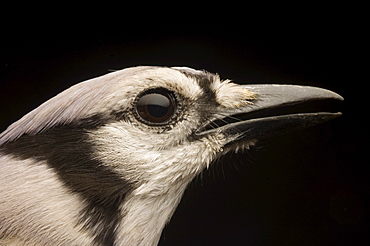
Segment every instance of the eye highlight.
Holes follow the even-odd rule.
[[[166,89],[162,88],[156,88],[145,91],[139,95],[136,99],[135,107],[138,120],[139,120],[148,125],[166,125],[174,115],[177,107],[177,103],[174,93]]]

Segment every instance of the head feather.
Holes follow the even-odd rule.
[[[106,108],[107,100],[109,100],[109,95],[111,94],[115,84],[126,77],[155,67],[135,67],[114,72],[82,82],[73,86],[58,94],[24,116],[20,119],[9,126],[5,131],[0,134],[0,145],[17,139],[23,135],[36,135],[56,126],[77,123],[81,120],[98,115],[103,116],[109,112],[101,110]]]

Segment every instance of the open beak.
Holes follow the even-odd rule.
[[[198,130],[197,135],[201,137],[207,135],[211,135],[221,133],[228,139],[229,143],[239,141],[246,139],[258,139],[270,137],[277,135],[284,134],[291,131],[304,128],[321,123],[325,121],[330,120],[341,115],[340,111],[336,113],[326,112],[292,113],[288,114],[276,114],[277,109],[282,109],[292,105],[300,104],[311,101],[324,100],[328,99],[335,100],[344,100],[341,96],[331,91],[320,88],[307,86],[287,85],[268,84],[264,85],[241,85],[257,94],[257,99],[251,104],[236,110],[221,112],[222,117],[214,120]]]

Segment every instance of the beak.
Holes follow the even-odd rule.
[[[242,108],[236,110],[224,112],[220,112],[220,117],[210,122],[205,126],[198,130],[197,134],[200,138],[206,135],[223,134],[226,138],[228,143],[249,139],[259,139],[266,138],[287,133],[291,131],[304,128],[315,125],[340,116],[340,112],[335,113],[327,112],[294,113],[290,114],[276,115],[276,109],[285,109],[291,105],[300,104],[311,101],[324,100],[328,99],[335,100],[344,100],[340,95],[328,90],[315,87],[291,85],[277,85],[272,84],[268,85],[241,85],[257,94],[257,99],[250,104]],[[260,116],[255,118],[256,114]]]

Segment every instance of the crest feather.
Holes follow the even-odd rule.
[[[9,126],[5,131],[0,134],[0,145],[17,139],[25,134],[30,135],[35,135],[53,127],[60,125],[67,125],[74,122],[101,114],[107,114],[107,112],[99,112],[107,101],[112,89],[112,85],[128,76],[135,74],[144,70],[149,69],[149,67],[133,67],[114,72],[79,83],[63,91],[54,97],[45,102],[38,107],[27,114],[20,119]]]

